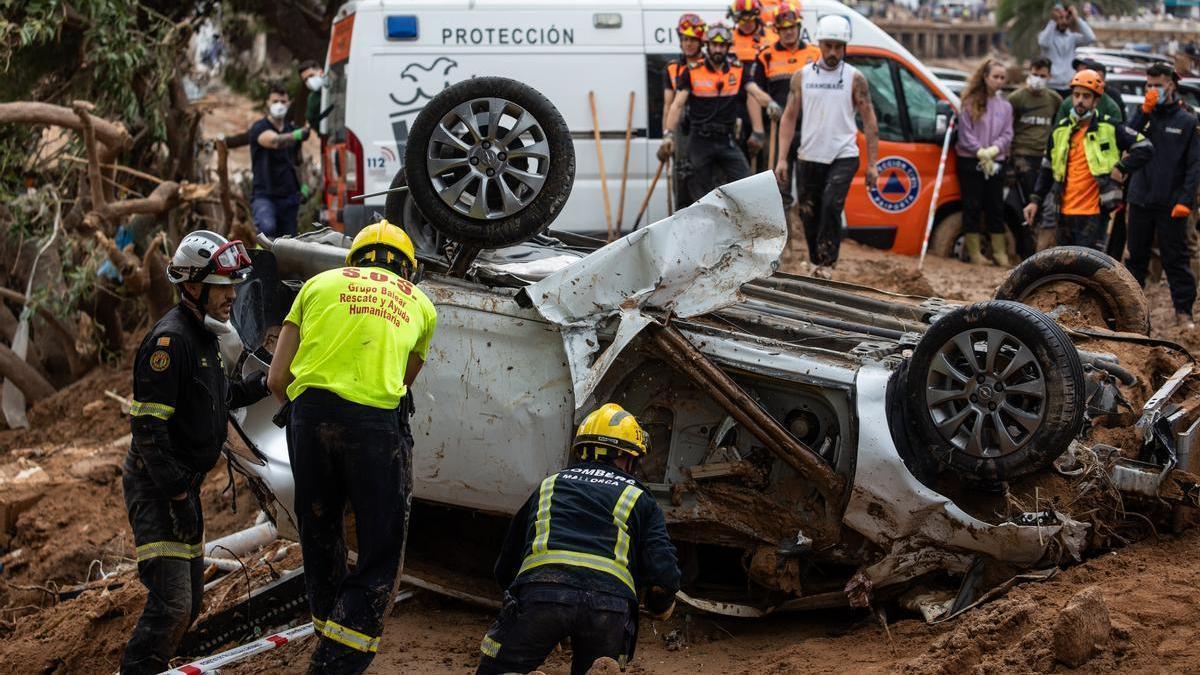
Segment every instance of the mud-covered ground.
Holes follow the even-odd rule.
[[[1186,672],[1200,664],[1200,611],[1195,590],[1200,584],[1200,532],[1175,537],[1165,533],[1065,570],[1050,581],[1019,585],[1003,597],[944,624],[929,626],[918,615],[892,608],[885,633],[879,618],[862,611],[827,611],[749,621],[681,613],[667,623],[644,620],[633,673],[682,673],[903,672],[909,673]],[[129,396],[128,363],[103,367],[34,409],[32,431],[0,431],[0,668],[0,673],[113,671],[145,596],[131,568],[132,541],[124,515],[119,466],[127,445],[128,421],[106,390]],[[381,650],[370,672],[439,673],[472,671],[491,612],[421,591],[399,604],[387,620]],[[969,301],[988,300],[1007,272],[932,258],[918,274],[915,259],[894,256],[847,243],[834,278],[894,291]],[[252,524],[257,511],[247,490],[238,489],[238,513],[232,513],[223,463],[210,476],[203,490],[209,540]],[[1097,655],[1075,671],[1054,659],[1056,641],[1080,639],[1079,620],[1098,617],[1104,607],[1112,625]],[[268,673],[301,671],[311,640],[256,657],[223,673]],[[1148,289],[1156,335],[1177,341],[1195,352],[1200,340],[1169,325],[1172,314],[1165,284]],[[231,575],[206,596],[205,613],[237,602],[246,586]],[[246,561],[256,585],[297,564],[296,550],[271,566],[260,562],[263,552]],[[1076,594],[1093,585],[1102,602],[1062,611]],[[568,673],[568,655],[556,653],[545,667],[548,673]],[[803,272],[807,267],[790,253],[784,269]]]

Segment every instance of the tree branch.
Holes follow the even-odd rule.
[[[45,103],[20,101],[0,104],[0,124],[13,123],[51,125],[81,131],[81,120],[71,108]],[[101,118],[89,115],[97,139],[107,147],[118,152],[128,149],[132,144],[132,139],[123,124],[110,122]]]
[[[0,344],[0,374],[12,382],[25,396],[30,404],[54,394],[56,390],[50,383],[31,366],[5,345]]]

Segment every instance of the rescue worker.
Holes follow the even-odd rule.
[[[771,40],[762,17],[762,0],[733,0],[727,12],[727,17],[734,22],[730,56],[740,62],[747,71],[747,76],[751,76],[758,53],[769,45]],[[757,158],[756,166],[760,167],[765,164],[766,156],[762,150],[763,144],[759,143],[754,150],[750,144],[752,121],[748,106],[738,110],[739,125],[737,143],[744,151],[749,162]],[[756,104],[750,103],[751,108]]]
[[[296,128],[287,117],[290,101],[286,88],[280,83],[270,85],[267,103],[267,115],[253,124],[248,132],[252,167],[252,183],[251,206],[254,222],[258,231],[271,237],[296,234],[299,206],[303,198],[307,198],[310,190],[299,174],[300,146],[310,135],[310,127]]]
[[[1125,117],[1123,100],[1116,90],[1109,91],[1105,83],[1104,92],[1097,106],[1096,112],[1100,116],[1106,116],[1115,123],[1123,122]],[[1092,70],[1098,74],[1103,84],[1106,80],[1107,70],[1104,65],[1092,59],[1084,58],[1077,58],[1071,63],[1076,73],[1086,70]],[[1061,103],[1055,117],[1055,124],[1068,117],[1072,104],[1069,95]]]
[[[677,25],[677,34],[682,52],[677,59],[668,62],[664,71],[663,90],[663,136],[667,131],[666,123],[669,111],[674,100],[679,74],[694,64],[700,65],[704,59],[703,48],[706,25],[700,17],[693,13],[685,13],[680,18]],[[688,186],[691,174],[691,170],[687,158],[689,122],[685,115],[679,126],[679,130],[675,137],[672,172],[674,172],[673,189],[676,210],[683,208],[694,202]]]
[[[165,671],[187,629],[200,612],[203,589],[203,519],[199,491],[205,475],[216,464],[226,437],[229,409],[251,404],[268,395],[263,374],[238,382],[227,382],[217,338],[233,329],[228,323],[238,284],[247,278],[251,263],[243,244],[201,229],[185,235],[167,267],[168,278],[180,292],[180,302],[160,319],[141,342],[133,366],[133,401],[130,408],[132,440],[123,470],[124,497],[135,544],[139,578],[148,592],[143,612],[122,655],[121,674],[132,675]]]
[[[1140,284],[1145,285],[1149,266],[1152,244],[1156,240],[1169,287],[1177,325],[1190,329],[1194,328],[1192,309],[1196,299],[1196,281],[1190,268],[1187,236],[1188,218],[1192,211],[1200,178],[1200,141],[1197,116],[1187,108],[1178,93],[1178,75],[1171,65],[1155,63],[1146,70],[1146,93],[1144,103],[1131,118],[1129,127],[1147,135],[1154,148],[1152,159],[1132,175],[1128,193],[1129,215],[1126,265]]]
[[[751,96],[766,108],[771,119],[778,119],[783,109],[761,88],[749,80],[743,64],[727,57],[733,36],[727,26],[716,24],[706,29],[708,55],[703,62],[691,65],[679,75],[677,90],[667,117],[666,130],[657,155],[660,161],[671,155],[674,145],[674,136],[686,109],[690,126],[688,158],[692,171],[690,193],[698,199],[718,186],[717,170],[729,183],[749,176],[750,168],[745,157],[735,144],[736,121],[741,111],[746,111],[746,96]]]
[[[287,437],[295,488],[295,507],[305,567],[305,578],[314,627],[320,638],[309,665],[310,673],[361,673],[368,667],[379,647],[383,615],[391,605],[405,542],[412,483],[409,390],[426,360],[436,324],[435,306],[412,281],[416,265],[413,243],[402,230],[383,219],[356,234],[343,267],[320,273],[306,282],[295,299],[280,334],[268,380],[272,392],[290,409]],[[343,520],[347,502],[355,517],[358,558],[353,570],[348,572]]]
[[[1035,224],[1040,203],[1053,188],[1061,193],[1059,219],[1056,236],[1058,245],[1080,245],[1103,250],[1107,236],[1108,216],[1121,199],[1121,184],[1126,176],[1144,166],[1154,152],[1150,141],[1127,127],[1095,112],[1103,91],[1103,81],[1095,71],[1084,70],[1077,73],[1071,81],[1072,108],[1068,117],[1057,124],[1050,137],[1034,192],[1024,210],[1026,223]]]
[[[851,182],[859,166],[856,113],[861,120],[866,141],[867,161],[865,171],[866,185],[869,190],[878,181],[878,126],[866,78],[845,60],[846,47],[851,37],[850,21],[841,15],[826,15],[819,20],[816,35],[822,58],[796,72],[791,79],[788,102],[780,124],[779,143],[780,148],[792,146],[798,116],[803,115],[797,177],[800,215],[803,222],[810,260],[819,267],[813,274],[827,278],[839,258],[842,214]],[[789,176],[789,157],[777,157],[775,170],[779,181],[786,182]]]
[[[500,614],[482,640],[478,675],[526,673],[537,668],[561,640],[571,637],[573,675],[583,675],[598,658],[614,658],[622,668],[632,657],[636,643],[639,591],[645,590],[645,607],[655,619],[669,619],[680,582],[676,551],[668,536],[663,513],[652,494],[632,476],[637,464],[649,451],[649,437],[633,416],[614,403],[607,403],[587,416],[578,429],[572,446],[582,461],[546,478],[513,518],[495,566],[496,581],[506,591]]]
[[[801,23],[799,12],[791,5],[783,5],[775,15],[774,24],[779,37],[776,42],[759,53],[754,69],[754,82],[768,93],[774,101],[782,107],[786,105],[792,76],[804,66],[820,59],[820,49],[815,45],[800,39]],[[749,141],[749,150],[756,154],[769,139],[765,132],[761,106],[751,99],[748,106],[753,131]],[[801,134],[795,133],[790,147],[782,151],[776,150],[777,158],[786,154],[789,161],[789,171],[793,172]],[[794,199],[790,181],[780,185],[785,207],[789,206]],[[799,131],[803,120],[797,115],[795,131]]]

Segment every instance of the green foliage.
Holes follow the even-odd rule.
[[[1007,38],[1014,54],[1023,59],[1027,59],[1038,55],[1037,35],[1045,26],[1050,17],[1050,10],[1063,0],[999,0],[995,15],[998,27],[1007,27]],[[1127,13],[1136,7],[1136,0],[1093,0],[1095,4],[1107,15]]]
[[[85,0],[71,3],[60,0],[0,0],[0,89],[0,100],[31,99],[64,104],[75,98],[94,101],[99,115],[121,120],[136,134],[144,128],[152,141],[165,138],[164,109],[183,38],[174,21],[141,0]],[[188,8],[191,3],[171,3],[179,9]]]

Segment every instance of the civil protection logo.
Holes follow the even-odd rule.
[[[903,157],[891,156],[877,162],[879,177],[875,185],[868,186],[868,192],[871,200],[878,208],[893,213],[902,212],[911,206],[918,198],[920,186],[920,177],[915,167]]]

